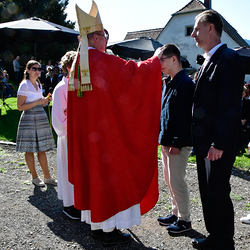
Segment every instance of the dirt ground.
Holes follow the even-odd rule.
[[[57,199],[57,188],[52,186],[47,186],[44,188],[35,187],[31,182],[31,176],[25,163],[24,154],[15,152],[15,146],[11,144],[0,143],[0,243],[0,249],[93,249],[130,249],[134,250],[155,249],[181,250],[192,249],[191,239],[195,237],[200,237],[206,234],[203,220],[201,204],[198,188],[196,168],[196,164],[190,164],[187,169],[187,180],[190,191],[191,207],[192,230],[188,233],[179,235],[174,237],[168,234],[166,228],[158,225],[157,220],[157,216],[166,216],[171,209],[169,192],[163,179],[161,160],[159,163],[159,186],[160,194],[159,199],[155,207],[148,213],[142,216],[142,224],[139,226],[133,226],[131,229],[123,231],[131,233],[133,240],[126,245],[106,248],[102,247],[100,241],[92,239],[90,235],[90,226],[79,221],[74,221],[66,217],[62,212],[63,207],[62,202]],[[239,219],[244,215],[250,213],[250,197],[249,188],[250,174],[234,169],[233,168],[231,180],[232,189],[231,194],[235,210],[235,237],[236,249],[250,249],[250,225],[242,224]],[[55,177],[56,175],[56,150],[47,153],[47,155],[52,174],[55,168]],[[38,173],[42,177],[40,166],[37,164]]]

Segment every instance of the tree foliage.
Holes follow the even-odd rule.
[[[0,23],[13,21],[36,16],[36,17],[70,28],[74,29],[76,22],[66,21],[67,15],[65,11],[70,0],[8,0],[6,1],[0,1]],[[14,76],[12,61],[18,55],[20,55],[22,66],[25,66],[27,62],[34,54],[34,42],[28,42],[21,39],[14,39],[1,37],[0,56],[1,63],[4,68],[8,70],[12,81]],[[36,43],[36,60],[42,60],[44,64],[49,60],[56,61],[60,60],[67,50],[76,50],[79,41],[72,41],[72,43],[66,43],[57,40],[53,42]]]
[[[35,16],[49,21],[54,23],[68,27],[74,29],[76,22],[66,21],[67,15],[65,12],[67,6],[70,0],[8,0],[6,1],[0,1],[0,23],[23,19],[23,18],[27,18]]]

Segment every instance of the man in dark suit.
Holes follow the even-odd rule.
[[[196,87],[194,97],[193,122],[193,144],[197,159],[198,178],[205,223],[209,236],[204,239],[193,239],[193,246],[198,249],[208,249],[208,248],[229,250],[234,249],[234,243],[233,239],[234,231],[234,211],[232,202],[230,198],[230,184],[229,182],[232,168],[235,158],[241,147],[241,101],[244,78],[244,67],[241,59],[237,53],[231,49],[227,48],[227,44],[221,43],[221,37],[223,25],[220,15],[216,12],[212,10],[207,10],[197,16],[192,36],[195,40],[197,46],[202,48],[205,52],[205,60],[199,72],[196,82]]]
[[[53,67],[51,70],[50,68],[49,74],[50,75],[46,77],[45,88],[45,96],[49,95],[47,94],[49,93],[53,94],[52,93],[55,87],[58,83],[58,77],[59,76],[55,75]]]

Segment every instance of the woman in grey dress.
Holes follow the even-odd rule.
[[[17,95],[17,106],[19,111],[23,111],[21,115],[18,127],[16,143],[16,150],[20,152],[25,152],[25,159],[32,176],[32,183],[37,186],[43,187],[47,184],[57,185],[57,181],[50,176],[47,159],[45,151],[47,151],[53,148],[53,140],[47,116],[43,108],[46,105],[50,102],[52,97],[44,98],[42,94],[42,86],[38,79],[41,69],[40,63],[34,60],[30,60],[27,64],[24,73],[24,78],[20,84]],[[37,152],[37,156],[44,175],[44,182],[39,178],[36,171],[35,166],[34,153]]]

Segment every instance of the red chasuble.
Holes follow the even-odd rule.
[[[84,92],[82,97],[77,97],[77,90],[68,92],[67,124],[69,181],[74,185],[74,191],[75,207],[80,210],[91,210],[91,222],[101,222],[134,205],[140,203],[142,215],[154,207],[158,199],[158,163],[157,156],[158,136],[160,124],[161,92],[161,66],[158,57],[153,57],[137,64],[133,61],[128,62],[118,57],[90,49],[89,54],[90,77],[93,90]]]

